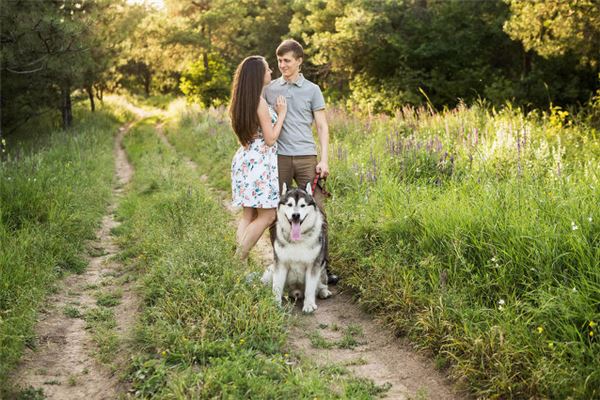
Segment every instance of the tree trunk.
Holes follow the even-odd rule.
[[[205,77],[206,81],[210,80],[210,75],[209,62],[208,53],[204,51],[203,56],[204,69]]]
[[[100,84],[96,85],[95,86],[95,95],[97,99],[101,102],[103,101],[103,94],[104,86]]]
[[[95,112],[95,105],[93,89],[91,85],[85,87],[85,89],[88,94],[88,95],[90,102],[90,107],[92,112]]]
[[[4,160],[6,157],[6,150],[4,138],[1,123],[0,126],[0,161]]]
[[[531,51],[524,51],[523,58],[523,63],[522,74],[521,79],[524,79],[529,75],[532,70],[532,61],[533,55]]]
[[[70,94],[71,94],[70,86],[63,86],[61,93],[61,107],[62,121],[63,129],[67,129],[72,126],[72,106]]]
[[[203,62],[204,66],[205,80],[208,81],[211,79],[211,74],[209,66],[209,56],[211,48],[210,31],[211,30],[204,25],[202,27],[202,33],[207,39],[208,44],[208,48],[203,52]]]
[[[150,93],[151,77],[152,79],[151,74],[147,73],[148,74],[144,74],[144,84],[145,96],[148,97],[150,96]]]

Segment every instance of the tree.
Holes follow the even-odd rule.
[[[216,54],[212,53],[207,55],[209,58],[207,62],[203,59],[196,61],[189,66],[184,73],[181,79],[181,90],[188,99],[205,107],[221,104],[228,97],[231,80],[231,76],[230,71],[223,59]],[[205,69],[207,65],[211,72],[207,74]]]
[[[562,56],[572,51],[578,58],[581,64],[597,68],[600,54],[600,3],[593,0],[548,1],[544,0],[506,0],[510,7],[511,17],[504,25],[504,29],[512,39],[521,41],[527,50],[532,50],[544,58]]]
[[[166,0],[167,12],[172,18],[178,18],[181,23],[178,30],[171,32],[170,41],[194,49],[198,57],[189,65],[181,86],[183,91],[190,94],[190,99],[207,104],[213,103],[216,98],[200,100],[204,96],[218,96],[221,101],[227,98],[229,91],[224,88],[214,89],[226,83],[228,86],[233,72],[241,60],[247,56],[257,54],[265,56],[272,66],[275,62],[275,50],[281,39],[288,31],[288,25],[291,18],[291,8],[287,2],[268,0],[249,0],[242,2],[232,2],[228,0],[213,0],[183,1]],[[209,85],[204,88],[197,85]]]
[[[194,35],[189,33],[186,37],[182,19],[176,16],[169,15],[162,11],[137,6],[137,27],[124,42],[124,50],[117,71],[119,75],[118,84],[133,92],[139,91],[138,87],[141,86],[145,96],[149,96],[155,90],[162,92],[178,92],[179,79],[186,65],[190,63],[198,53],[198,47],[190,44],[195,42],[183,44],[177,40],[179,35],[188,39]]]
[[[64,129],[71,126],[73,118],[72,113],[71,94],[75,89],[87,86],[94,82],[110,63],[106,61],[114,55],[103,50],[106,41],[95,35],[94,25],[101,16],[106,16],[109,10],[122,3],[103,0],[90,1],[86,0],[74,1],[66,0],[44,1],[9,0],[2,3],[2,51],[1,55],[2,71],[2,94],[0,98],[2,109],[2,126],[13,131],[28,120],[52,108],[59,108]]]
[[[102,101],[104,91],[108,88],[121,54],[124,50],[124,44],[135,28],[140,19],[139,10],[134,6],[128,7],[123,0],[116,1],[96,1],[92,17],[88,22],[93,33],[89,38],[88,48],[91,62],[87,64],[83,72],[83,88],[88,95],[91,111],[95,110],[95,97]]]

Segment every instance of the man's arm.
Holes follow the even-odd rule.
[[[328,158],[329,131],[326,117],[325,110],[321,109],[313,112],[318,136],[320,144],[321,158],[319,162],[316,167],[316,173],[318,173],[320,177],[326,177],[329,175]]]

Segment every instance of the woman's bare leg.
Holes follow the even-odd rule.
[[[275,209],[256,209],[257,213],[257,217],[248,225],[242,237],[240,246],[238,250],[239,255],[242,260],[246,259],[250,251],[267,228],[272,224],[276,217],[276,213]]]
[[[243,236],[249,224],[257,217],[257,213],[255,208],[245,207],[243,209],[242,215],[238,224],[236,235],[236,242],[239,247],[242,241]]]

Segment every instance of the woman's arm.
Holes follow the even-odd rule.
[[[283,96],[279,96],[276,101],[276,110],[278,117],[276,124],[272,126],[271,117],[266,100],[261,97],[257,111],[260,125],[265,143],[269,146],[274,145],[280,134],[287,111],[287,105]]]

